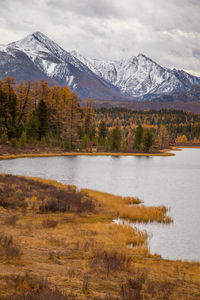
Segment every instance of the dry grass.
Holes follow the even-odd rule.
[[[29,187],[29,193],[39,189],[48,191],[50,182],[45,180],[27,179],[11,176],[9,180],[9,186],[13,187],[13,200],[20,204],[19,207],[5,206],[0,206],[0,220],[1,226],[0,245],[0,299],[30,300],[49,299],[61,300],[66,299],[76,299],[81,300],[86,299],[111,300],[122,299],[126,300],[133,299],[153,299],[158,300],[171,299],[178,299],[189,300],[198,299],[200,295],[200,264],[176,261],[165,261],[159,256],[150,254],[146,245],[147,234],[131,227],[111,223],[112,216],[116,214],[115,207],[112,211],[111,206],[104,205],[99,199],[101,206],[98,205],[97,194],[101,199],[104,193],[95,192],[93,202],[96,206],[93,212],[84,211],[56,212],[49,211],[42,213],[37,207],[37,199],[34,199],[34,206],[30,205],[32,201],[28,193],[28,200],[20,200],[16,197],[21,193],[15,193],[16,190],[22,191]],[[70,188],[52,181],[51,193],[57,195],[58,189],[65,190],[67,194]],[[107,194],[111,204],[114,199],[120,203],[129,207],[130,199],[121,197],[113,198]],[[7,255],[6,250],[12,246],[19,248],[20,256]],[[13,226],[4,222],[14,215],[17,215],[17,223]],[[0,176],[0,184],[1,190],[6,184],[6,179]],[[28,205],[25,212],[22,205],[23,201],[27,201]],[[53,222],[57,226],[48,226]],[[138,208],[138,204],[133,207]]]
[[[64,188],[61,184],[56,186],[49,183],[52,181],[43,181],[32,180],[31,178],[27,179],[23,177],[2,174],[0,177],[1,184],[0,187],[0,206],[7,208],[16,208],[31,209],[37,211],[43,212],[43,213],[51,211],[52,212],[93,212],[95,208],[95,204],[94,201],[84,194],[78,191],[72,186],[68,186]]]
[[[47,157],[66,156],[172,156],[176,155],[174,153],[170,153],[169,150],[167,150],[157,153],[125,153],[121,152],[117,153],[107,152],[99,152],[95,153],[85,152],[86,153],[80,152],[70,152],[62,153],[64,152],[54,153],[37,153],[17,154],[5,154],[0,156],[0,160],[11,159],[23,158],[30,157]]]
[[[113,213],[118,217],[130,220],[136,222],[157,222],[168,223],[172,221],[170,217],[166,216],[167,208],[163,206],[159,207],[147,207],[143,205],[135,205],[131,206],[127,204],[134,204],[134,203],[138,204],[142,201],[137,198],[125,197],[117,196],[110,194],[86,189],[82,189],[82,192],[87,194],[90,197],[96,200],[101,203],[105,206]]]

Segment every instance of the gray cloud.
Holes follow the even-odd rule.
[[[200,28],[199,24],[200,6],[200,0],[170,0],[166,1],[154,0],[97,0],[28,0],[0,0],[1,7],[0,20],[0,43],[6,43],[17,40],[34,31],[41,31],[63,47],[69,51],[74,49],[85,55],[96,58],[117,59],[125,58],[133,56],[139,53],[143,53],[150,57],[160,64],[166,67],[174,67],[188,71],[194,74],[200,74]]]

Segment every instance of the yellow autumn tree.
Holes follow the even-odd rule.
[[[181,135],[183,136],[179,136],[177,140],[178,143],[186,143],[187,142],[187,138],[186,135]]]

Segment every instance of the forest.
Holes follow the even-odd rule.
[[[185,143],[189,142],[196,143],[200,143],[200,116],[197,114],[174,110],[146,111],[137,111],[121,108],[112,108],[108,109],[104,108],[93,110],[93,99],[86,99],[84,108],[80,106],[80,98],[67,87],[51,86],[44,80],[33,82],[29,81],[25,83],[21,80],[17,85],[13,78],[8,77],[0,81],[0,128],[1,144],[9,144],[16,148],[24,147],[30,145],[35,148],[41,145],[45,145],[51,148],[55,146],[65,151],[90,151],[95,146],[96,151],[109,152],[107,151],[140,152],[158,151],[157,149],[169,147],[170,141],[181,143]]]

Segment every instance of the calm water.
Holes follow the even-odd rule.
[[[164,205],[170,208],[169,214],[174,220],[173,224],[167,225],[151,224],[139,226],[141,228],[147,230],[151,237],[149,243],[151,252],[161,254],[164,258],[188,260],[196,260],[200,261],[200,149],[184,149],[183,151],[177,152],[175,157],[116,157],[92,156],[63,157],[41,158],[28,158],[0,161],[0,172],[30,176],[35,176],[54,179],[66,184],[73,184],[79,187],[85,187],[115,194],[124,195],[137,196],[144,200],[145,205]]]

